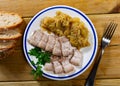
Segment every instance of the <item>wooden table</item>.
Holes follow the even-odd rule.
[[[97,33],[98,33],[99,45],[100,47],[100,41],[101,37],[103,34],[104,29],[108,23],[108,22],[113,20],[117,22],[119,24],[114,36],[110,45],[106,50],[104,54],[100,64],[98,70],[95,82],[95,86],[120,86],[120,12],[120,0],[93,0],[95,1],[87,0],[0,0],[0,10],[11,12],[16,12],[23,16],[24,21],[21,27],[21,29],[24,33],[25,28],[27,24],[34,15],[41,10],[49,6],[58,5],[67,5],[72,6],[84,12],[92,21],[95,26]],[[17,44],[15,48],[15,52],[11,55],[9,56],[5,59],[1,61],[0,62],[0,86],[84,86],[84,84],[85,80],[90,72],[92,65],[91,66],[88,70],[81,75],[71,80],[63,81],[55,81],[47,79],[43,77],[38,81],[36,81],[34,80],[32,75],[30,75],[31,68],[25,58],[22,47],[22,39],[21,37]]]

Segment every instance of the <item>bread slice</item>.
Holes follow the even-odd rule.
[[[0,52],[10,49],[14,47],[16,42],[15,40],[10,40],[8,41],[4,40],[0,40]]]
[[[1,31],[0,34],[0,40],[7,40],[16,39],[22,36],[23,35],[16,30],[7,30],[5,31]]]
[[[0,12],[0,30],[7,29],[14,29],[14,27],[16,27],[21,24],[23,20],[22,19],[18,14],[14,13],[12,13],[2,12],[4,11]]]
[[[5,58],[10,56],[8,55],[12,55],[14,52],[15,51],[13,47],[12,49],[5,50],[0,52],[0,60],[4,59]]]

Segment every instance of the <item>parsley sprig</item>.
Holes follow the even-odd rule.
[[[34,75],[34,79],[36,79],[42,76],[43,71],[42,70],[42,65],[45,65],[46,62],[50,62],[50,59],[51,53],[46,51],[44,51],[40,48],[37,47],[33,48],[28,52],[29,55],[34,56],[36,56],[34,57],[38,59],[38,60],[35,64],[34,61],[31,61],[31,64],[35,66],[36,66],[36,70],[33,69],[31,72],[32,75]]]

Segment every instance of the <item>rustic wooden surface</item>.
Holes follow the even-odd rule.
[[[91,20],[95,26],[98,36],[99,42],[99,46],[100,44],[100,40],[104,31],[105,28],[109,22],[113,20],[118,23],[118,27],[114,35],[110,45],[105,51],[105,54],[104,54],[99,67],[98,70],[95,82],[95,86],[119,86],[120,84],[120,32],[119,34],[120,30],[120,0],[96,0],[92,1],[88,0],[0,0],[0,11],[16,12],[23,16],[24,21],[21,27],[22,33],[24,33],[25,28],[28,23],[33,16],[38,12],[43,9],[49,6],[58,5],[67,5],[72,6],[79,9],[89,16],[88,17],[91,19]],[[86,79],[93,65],[91,65],[91,67],[81,75],[71,80],[63,81],[55,81],[47,79],[43,77],[38,81],[36,81],[32,78],[34,77],[30,75],[31,68],[27,62],[24,55],[22,48],[22,36],[18,41],[16,46],[15,49],[14,53],[9,56],[1,61],[0,62],[0,86],[84,86],[85,79]]]

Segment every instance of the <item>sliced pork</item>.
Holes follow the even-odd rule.
[[[60,57],[53,55],[50,57],[52,63],[54,61],[59,61]]]
[[[68,39],[67,38],[63,36],[64,37],[59,37],[59,40],[61,44],[62,55],[65,57],[66,56],[72,55],[73,53],[73,48],[70,43]]]
[[[65,73],[68,73],[73,71],[74,70],[74,66],[70,63],[68,59],[65,58],[67,57],[62,57],[63,60],[61,62],[62,65]]]
[[[56,41],[56,37],[53,35],[49,35],[47,44],[45,50],[51,52],[52,52],[53,49]]]
[[[43,49],[45,49],[47,44],[48,39],[48,35],[44,33],[42,37],[41,41],[39,41],[38,46],[39,47]]]
[[[74,47],[72,47],[72,46],[67,38],[63,36],[62,37],[58,37],[54,35],[49,35],[45,33],[40,30],[36,30],[28,40],[28,42],[34,46],[44,49],[46,51],[48,51],[52,53],[52,56],[49,58],[51,58],[51,62],[49,63],[45,63],[44,68],[47,71],[51,71],[55,73],[56,74],[68,73],[73,71],[75,70],[75,66],[79,66],[81,67],[82,65],[83,57],[81,52]]]
[[[43,32],[40,30],[36,30],[30,37],[28,40],[28,42],[34,46],[38,46],[38,44],[41,40],[43,36]]]
[[[44,68],[45,70],[50,71],[54,71],[53,66],[54,65],[50,62],[51,63],[45,63]]]
[[[52,55],[62,56],[61,48],[60,43],[57,38],[52,52],[54,54]]]
[[[82,66],[82,62],[83,58],[82,54],[79,50],[75,49],[77,50],[74,50],[74,54],[70,61],[73,65],[78,66]]]
[[[63,69],[62,66],[59,61],[53,61],[53,65],[55,74],[59,74],[63,73]]]

